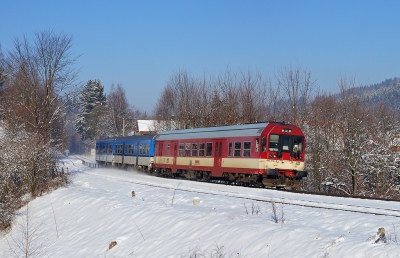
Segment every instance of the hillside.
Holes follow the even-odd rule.
[[[136,172],[106,168],[98,169],[84,167],[78,159],[64,160],[72,173],[70,185],[33,200],[28,206],[21,209],[12,231],[0,237],[0,257],[24,256],[23,251],[28,239],[29,257],[213,257],[398,257],[400,248],[400,226],[398,217],[392,216],[365,214],[365,206],[369,206],[369,210],[381,213],[400,214],[394,211],[399,208],[392,202],[387,202],[313,196],[281,192],[274,190],[249,188],[152,177]],[[381,227],[385,227],[388,241],[375,243],[377,230]],[[115,241],[116,245],[109,250],[109,244]],[[199,205],[193,205],[194,200],[200,200]],[[24,235],[28,228],[30,233],[28,238]]]
[[[376,106],[382,104],[391,109],[397,111],[400,115],[400,78],[395,77],[392,79],[388,79],[379,83],[357,87],[354,89],[349,89],[347,94],[353,94],[362,95],[364,102],[369,105]],[[343,95],[339,93],[333,95],[337,100]]]
[[[370,104],[375,105],[382,103],[386,106],[393,110],[395,110],[400,114],[400,79],[395,77],[394,79],[387,80],[379,84],[364,87],[363,92],[364,90],[364,97],[366,102]]]

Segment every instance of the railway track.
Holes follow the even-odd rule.
[[[296,206],[311,208],[333,210],[358,213],[364,214],[395,217],[400,219],[400,204],[399,209],[383,208],[369,207],[369,206],[353,204],[346,204],[335,202],[324,202],[312,200],[283,198],[260,196],[246,196],[242,193],[219,190],[212,190],[212,192],[199,189],[176,188],[175,187],[135,181],[119,178],[119,180],[126,182],[153,187],[168,189],[184,192],[192,192],[201,194],[219,196],[217,195],[228,197],[263,203],[273,203]],[[273,191],[281,191],[287,193],[292,193],[313,196],[317,196],[332,197],[340,199],[348,199],[348,198],[356,200],[374,200],[386,202],[391,202],[395,205],[399,201],[379,198],[363,197],[343,196],[320,193],[311,193],[302,191],[284,190],[281,189]],[[185,179],[181,179],[179,180],[185,181]],[[240,187],[239,185],[234,187]]]
[[[239,199],[249,201],[263,203],[272,203],[318,209],[332,210],[380,216],[388,216],[398,218],[400,218],[400,205],[398,205],[399,209],[394,208],[374,207],[366,205],[350,204],[346,204],[340,203],[340,199],[345,199],[349,198],[357,200],[361,198],[354,198],[350,196],[334,197],[339,202],[327,201],[320,201],[303,199],[288,197],[283,198],[281,197],[255,196],[233,191],[202,189],[187,188],[149,183],[118,177],[110,176],[105,176],[115,180],[135,184],[158,188],[168,189],[180,192],[188,192],[202,194],[206,195],[221,196]],[[389,200],[378,200],[384,202],[389,202]],[[291,194],[294,192],[284,191]],[[398,202],[392,201],[394,205]],[[89,172],[93,174],[97,172]],[[325,196],[329,198],[333,196]],[[307,194],[303,192],[300,194]]]

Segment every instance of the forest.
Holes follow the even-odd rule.
[[[136,119],[156,119],[173,123],[175,128],[191,128],[272,121],[283,121],[300,126],[306,136],[307,142],[306,162],[308,178],[302,182],[302,190],[349,195],[400,199],[400,125],[399,121],[400,107],[400,80],[396,77],[374,85],[360,85],[355,76],[344,76],[338,80],[337,93],[328,93],[319,89],[320,83],[307,68],[288,65],[269,78],[261,71],[234,71],[227,66],[221,74],[196,76],[184,70],[172,74],[163,91],[154,97],[154,110],[152,114],[148,114],[128,101],[123,85],[111,86],[110,92],[106,94],[100,79],[90,78],[84,83],[78,82],[79,72],[75,65],[79,57],[74,55],[72,49],[72,37],[63,33],[57,34],[52,31],[36,32],[33,42],[25,38],[16,38],[12,49],[0,54],[0,229],[8,228],[17,208],[23,204],[27,194],[33,197],[38,196],[48,189],[53,189],[68,182],[67,173],[59,170],[57,165],[59,154],[67,150],[74,153],[88,153],[98,138],[127,135],[134,131]],[[172,128],[155,128],[159,131]]]

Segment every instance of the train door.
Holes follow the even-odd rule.
[[[213,174],[218,177],[222,176],[222,172],[223,172],[221,168],[222,156],[222,141],[221,139],[217,139],[213,141],[214,149],[214,172]]]
[[[125,142],[123,142],[121,148],[122,146],[121,155],[122,157],[121,162],[122,166],[124,164],[125,150]]]
[[[174,174],[177,170],[176,165],[176,163],[178,152],[178,144],[177,142],[174,142],[172,143],[173,147],[172,164],[173,162],[172,171]]]
[[[282,135],[280,138],[280,147],[281,155],[282,160],[290,160],[290,152],[292,148],[291,149],[292,143],[292,137],[288,135]]]
[[[111,163],[113,159],[112,148],[112,144],[110,143],[111,144],[107,144],[107,148],[106,161],[107,162]]]
[[[136,157],[135,166],[138,167],[139,161],[139,150],[140,152],[139,147],[139,142],[136,143],[136,149],[135,147],[136,153]]]

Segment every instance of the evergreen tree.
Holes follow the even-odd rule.
[[[106,99],[104,92],[104,86],[102,86],[99,80],[89,80],[84,87],[81,94],[80,99],[80,105],[81,107],[80,112],[77,116],[77,119],[75,123],[75,127],[78,133],[81,134],[82,141],[89,140],[93,140],[95,137],[96,128],[93,127],[97,124],[90,120],[97,118],[91,114],[97,109],[105,105]]]

